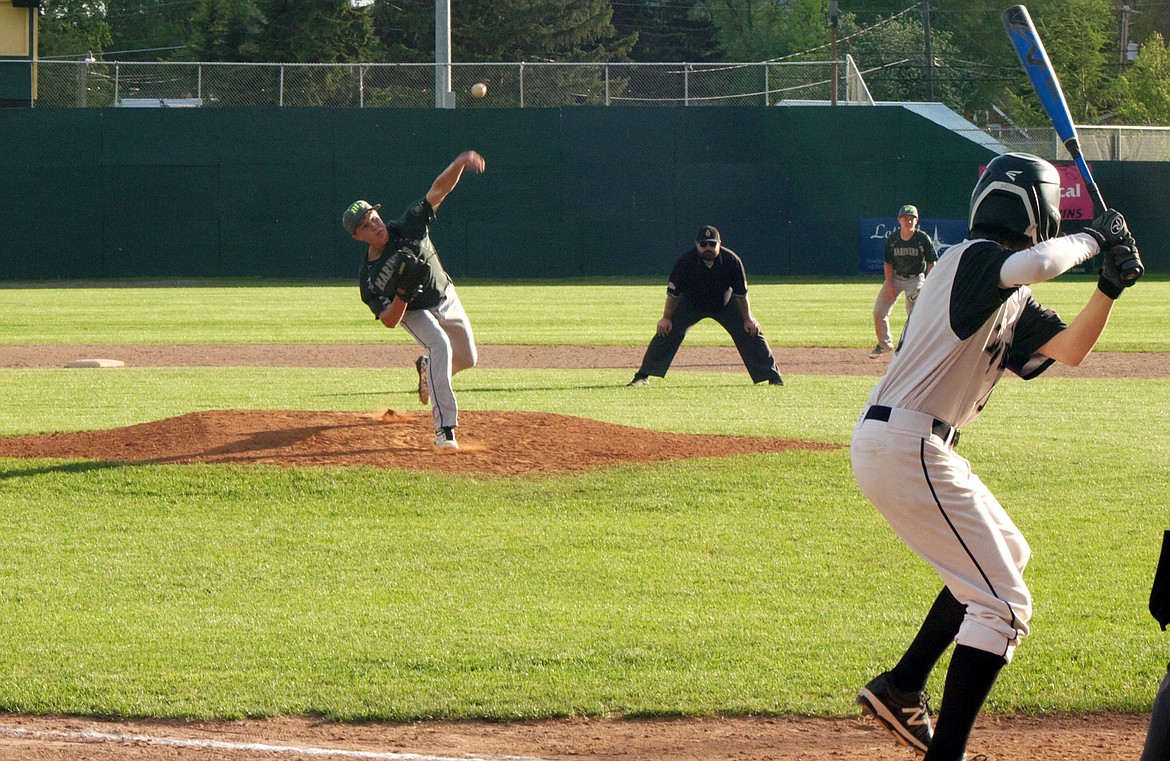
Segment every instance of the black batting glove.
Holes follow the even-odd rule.
[[[1145,271],[1135,242],[1132,236],[1127,236],[1126,241],[1109,249],[1103,253],[1102,264],[1097,288],[1110,298],[1116,300],[1124,289],[1133,285]]]
[[[1092,236],[1098,243],[1100,252],[1104,253],[1115,247],[1132,241],[1125,219],[1120,213],[1112,209],[1108,209],[1093,220],[1084,231]]]

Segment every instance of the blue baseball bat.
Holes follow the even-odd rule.
[[[1015,5],[1005,10],[1001,15],[1001,20],[1028,77],[1059,138],[1063,143],[1074,161],[1086,185],[1097,216],[1103,213],[1107,207],[1081,151],[1081,147],[1066,100],[1049,57],[1025,5]]]
[[[1057,134],[1073,159],[1086,186],[1093,204],[1095,216],[1103,213],[1107,207],[1082,153],[1079,141],[1066,100],[1049,57],[1026,7],[1022,5],[1016,5],[1005,10],[1001,15],[1001,20],[1039,99]],[[1144,269],[1136,257],[1121,268],[1122,280],[1133,281],[1142,276]]]

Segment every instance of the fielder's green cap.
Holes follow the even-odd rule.
[[[344,211],[342,222],[348,233],[352,236],[367,214],[370,212],[381,208],[381,204],[373,205],[364,200],[357,200]]]
[[[897,216],[900,218],[904,216],[912,216],[918,219],[919,215],[916,206],[909,204],[901,206]]]

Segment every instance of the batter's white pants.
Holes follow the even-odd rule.
[[[477,361],[477,352],[470,322],[453,285],[449,283],[438,306],[429,309],[407,310],[402,319],[402,326],[426,352],[429,358],[427,371],[435,429],[458,426],[458,407],[452,385],[452,376],[460,371],[474,367]]]
[[[895,276],[892,281],[894,286],[894,299],[890,298],[887,293],[884,282],[875,300],[873,311],[875,330],[878,343],[887,349],[893,350],[893,343],[889,321],[890,314],[899,294],[905,294],[905,309],[908,317],[911,313],[919,290],[924,282],[925,276],[921,275],[912,278],[904,278]]]
[[[955,642],[999,655],[1009,662],[1016,646],[1027,633],[1032,610],[1031,595],[1021,576],[1031,554],[1028,544],[1005,510],[971,469],[970,463],[932,432],[933,417],[922,413],[894,408],[888,422],[861,418],[854,432],[851,445],[852,468],[860,488],[905,543],[934,567],[954,596],[967,608]]]

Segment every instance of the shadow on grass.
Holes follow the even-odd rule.
[[[0,481],[51,474],[79,474],[94,471],[133,466],[135,463],[116,461],[95,460],[71,461],[54,461],[47,463],[43,461],[36,461],[44,464],[35,465],[13,469],[6,468],[0,469]]]

